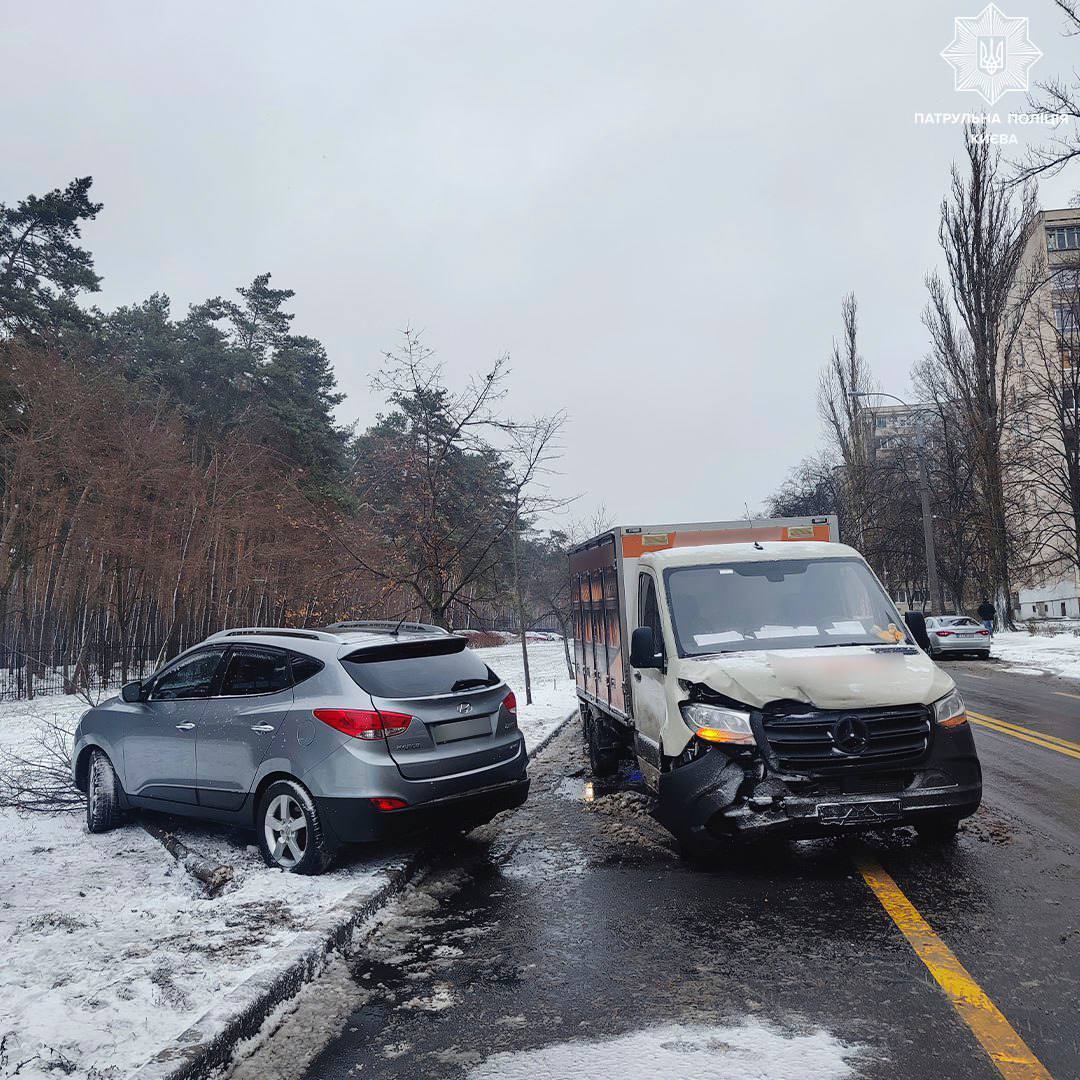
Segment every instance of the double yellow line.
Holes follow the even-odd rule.
[[[1009,722],[975,712],[969,709],[967,714],[970,720],[980,726],[1004,735],[1009,735],[1020,740],[1060,753],[1075,759],[1080,759],[1080,744],[1055,736],[1049,735]]]
[[[1008,1080],[1051,1080],[1050,1074],[997,1007],[940,937],[934,931],[888,873],[878,864],[869,859],[856,859],[859,869],[865,881],[974,1035],[999,1071]]]

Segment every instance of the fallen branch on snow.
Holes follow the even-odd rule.
[[[218,896],[225,886],[232,881],[235,873],[233,867],[228,865],[215,865],[201,855],[189,848],[173,834],[156,823],[144,820],[140,822],[145,831],[161,843],[185,870],[202,884],[209,899]]]
[[[82,810],[86,798],[74,784],[71,773],[72,731],[56,720],[42,721],[39,731],[35,733],[30,750],[25,752],[7,751],[0,753],[0,808],[10,808],[22,813],[51,813]]]

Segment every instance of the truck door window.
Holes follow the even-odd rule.
[[[647,626],[652,629],[654,641],[657,649],[664,652],[662,627],[661,625],[655,583],[650,575],[643,573],[639,575],[639,587],[638,626]]]

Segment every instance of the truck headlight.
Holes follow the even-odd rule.
[[[700,703],[689,703],[681,705],[681,713],[688,727],[695,731],[698,737],[709,742],[735,744],[755,744],[755,738],[750,724],[749,713],[722,707],[708,705]]]
[[[955,689],[932,705],[936,723],[941,727],[948,728],[957,728],[967,724],[966,708],[959,692]]]

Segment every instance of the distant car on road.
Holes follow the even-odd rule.
[[[937,616],[927,618],[926,625],[930,641],[930,655],[936,659],[948,655],[974,654],[984,659],[989,658],[993,637],[991,632],[975,619],[965,616]]]
[[[524,803],[529,788],[524,741],[518,728],[515,695],[459,635],[428,625],[351,622],[317,630],[254,628],[223,631],[181,654],[147,680],[125,684],[121,694],[87,711],[77,727],[72,762],[75,783],[87,796],[87,823],[90,833],[111,829],[128,809],[149,809],[254,828],[267,864],[308,875],[325,871],[340,844],[393,837],[429,828],[465,830],[490,820],[498,812]]]

